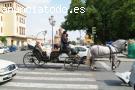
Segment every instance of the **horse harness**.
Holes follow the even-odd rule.
[[[113,52],[110,45],[106,46],[109,48],[110,52],[109,60],[111,61]]]
[[[117,54],[121,52],[117,52],[117,49],[116,52],[113,52],[110,45],[106,46],[109,48],[110,52],[110,57],[109,55],[110,62],[112,58],[112,54]]]

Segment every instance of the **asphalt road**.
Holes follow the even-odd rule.
[[[66,70],[63,68],[63,64],[59,63],[57,64],[53,63],[55,64],[50,63],[45,66],[42,68],[34,68],[28,69],[24,67],[23,66],[23,57],[26,52],[24,50],[23,52],[17,51],[18,52],[9,53],[0,55],[0,59],[10,60],[11,61],[16,62],[19,66],[20,67],[18,73],[14,78],[12,81],[2,84],[2,87],[0,87],[0,90],[26,90],[30,89],[37,90],[76,90],[133,90],[132,88],[125,84],[115,76],[115,72],[112,72],[109,68],[109,62],[98,61],[96,64],[97,64],[97,71],[93,71],[89,70],[89,67],[84,65],[81,65],[78,70],[70,71],[71,70]],[[122,72],[129,71],[133,62],[122,62],[119,68],[117,68],[116,72]]]

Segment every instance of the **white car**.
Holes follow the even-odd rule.
[[[5,53],[5,49],[2,47],[0,47],[0,54],[4,54]]]
[[[76,49],[80,52],[77,54],[81,57],[86,59],[87,53],[89,48],[88,48],[85,46],[75,46],[75,50]]]
[[[0,59],[0,83],[7,81],[11,79],[12,79],[12,77],[16,75],[16,71],[18,68],[16,64],[14,62],[3,60]]]
[[[85,63],[83,62],[86,58],[87,54],[89,48],[88,48],[85,46],[72,46],[72,48],[74,48],[79,51],[78,55],[82,58],[82,62],[80,63]],[[63,57],[68,57],[68,55],[64,53],[63,52],[60,56],[59,54],[59,61],[64,61],[66,59]]]

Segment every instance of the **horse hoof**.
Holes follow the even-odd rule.
[[[112,72],[117,72],[114,70],[112,70]]]

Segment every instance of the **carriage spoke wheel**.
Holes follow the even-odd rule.
[[[35,65],[34,61],[35,59],[32,52],[29,52],[25,54],[23,58],[23,65],[24,63],[25,67],[30,68],[30,67],[34,67]]]
[[[69,69],[73,70],[78,69],[78,68],[80,64],[80,57],[76,57],[74,58],[68,58],[64,60],[64,67],[65,69]]]

